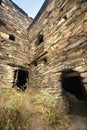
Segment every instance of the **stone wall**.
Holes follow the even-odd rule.
[[[42,8],[37,15],[31,26],[28,29],[29,35],[30,51],[30,61],[29,61],[31,69],[30,70],[30,82],[31,86],[37,87],[41,88],[41,91],[45,91],[51,93],[56,99],[61,100],[61,105],[62,103],[62,96],[63,92],[62,87],[62,78],[63,72],[65,72],[68,70],[75,71],[79,73],[80,75],[85,88],[85,91],[87,91],[87,2],[82,2],[79,0],[50,0],[47,2],[46,0]],[[35,44],[39,41],[38,37],[39,35],[43,35],[43,42],[42,42],[38,45]],[[44,5],[47,5],[44,11]]]
[[[4,25],[5,23],[6,28],[3,29],[3,27],[1,27],[3,32],[5,33],[8,32],[8,34],[12,34],[11,33],[17,36],[22,36],[22,37],[27,33],[27,29],[30,24],[31,24],[32,20],[33,19],[29,18],[27,14],[14,3],[10,0],[2,0],[2,2],[0,8],[0,21],[3,21]]]
[[[15,70],[19,68],[26,69],[28,68],[28,53],[29,49],[28,46],[29,42],[27,36],[27,29],[30,24],[31,24],[32,20],[27,14],[14,3],[10,0],[2,0],[0,6],[0,87],[11,87],[13,83],[14,73]]]
[[[14,74],[15,70],[21,69],[29,71],[29,80],[30,86],[39,88],[41,92],[47,92],[51,94],[58,102],[59,107],[65,106],[65,101],[66,99],[64,95],[65,90],[64,90],[62,81],[64,77],[71,76],[79,76],[81,79],[81,83],[84,85],[85,93],[87,93],[87,37],[87,0],[53,0],[45,1],[41,9],[38,13],[33,22],[31,18],[28,17],[26,13],[22,10],[14,3],[10,0],[2,0],[0,3],[0,87],[5,87],[5,88],[13,86]],[[28,27],[28,33],[26,32]]]

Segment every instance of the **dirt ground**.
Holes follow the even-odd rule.
[[[78,100],[76,97],[68,93],[67,92],[67,97],[69,102],[69,106],[70,114],[72,118],[71,127],[70,126],[69,130],[87,130],[87,101]]]

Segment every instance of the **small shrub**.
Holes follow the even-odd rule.
[[[10,89],[11,90],[7,89],[3,89],[0,93],[0,101],[1,99],[0,104],[0,130],[31,130],[31,119],[33,115],[33,114],[26,110],[24,103],[25,99],[26,99],[26,95],[22,93],[22,94],[15,91],[15,90],[13,91]]]
[[[55,115],[51,109],[47,109],[47,113],[49,121],[49,124],[53,125],[54,124],[56,120],[56,116]]]
[[[71,125],[70,124],[69,116],[64,113],[58,108],[57,107],[55,100],[52,95],[51,95],[47,93],[42,93],[38,94],[35,94],[37,95],[33,96],[32,102],[34,103],[35,107],[36,110],[39,115],[43,117],[43,121],[46,127],[47,124],[47,127],[53,127],[51,128],[55,129],[55,127],[57,127],[61,130],[65,129],[69,129],[67,128]]]

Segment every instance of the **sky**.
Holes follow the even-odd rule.
[[[28,14],[28,16],[34,18],[40,9],[43,4],[45,0],[11,0],[16,4]]]

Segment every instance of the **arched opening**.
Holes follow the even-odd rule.
[[[62,88],[67,92],[68,92],[76,97],[77,99],[82,100],[87,100],[87,96],[86,93],[84,86],[82,82],[82,80],[80,76],[80,73],[69,69],[70,70],[64,70],[62,76]]]
[[[15,70],[14,74],[14,78],[13,87],[17,87],[24,91],[25,91],[26,87],[27,89],[28,79],[28,72],[24,70],[20,69],[16,70]]]

